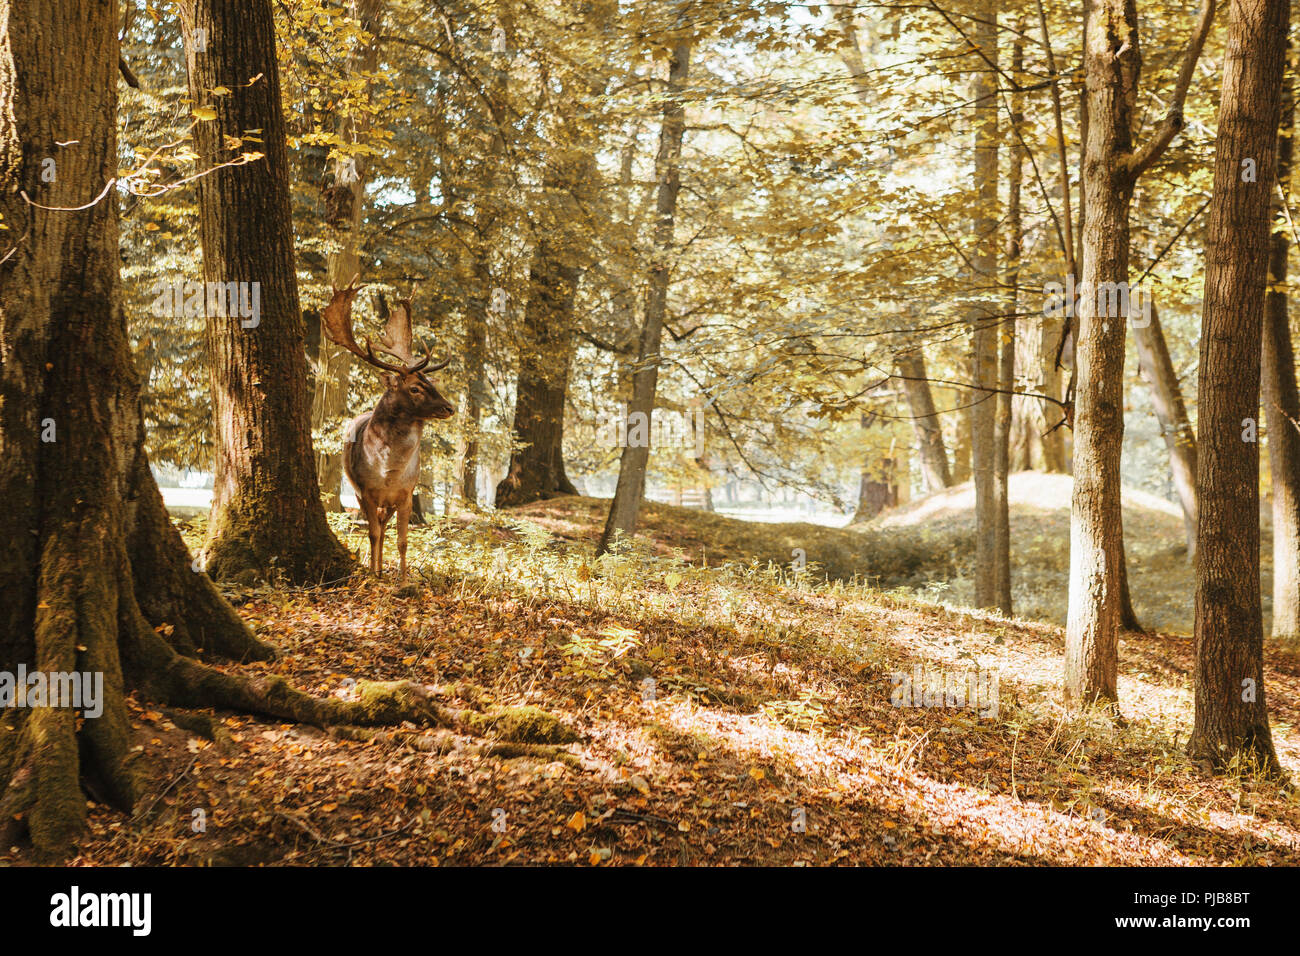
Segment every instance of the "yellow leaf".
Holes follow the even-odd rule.
[[[207,121],[214,120],[218,117],[215,109],[208,107],[197,107],[193,110],[193,114],[197,119]]]
[[[760,768],[752,768],[748,774],[756,781],[762,781],[765,777],[765,771]]]
[[[582,811],[577,811],[569,819],[566,824],[567,827],[581,833],[586,828],[586,821],[585,816]]]
[[[228,87],[221,86],[213,87],[210,92],[217,96],[225,96],[230,95],[231,91]]]

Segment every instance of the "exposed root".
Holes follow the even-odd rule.
[[[527,757],[562,762],[576,769],[581,769],[581,763],[576,756],[559,746],[511,741],[501,741],[478,744],[469,743],[464,736],[445,730],[420,733],[406,730],[388,730],[343,726],[329,727],[330,735],[343,739],[368,743],[388,744],[405,747],[426,753],[443,754],[455,752],[465,754],[508,759]]]

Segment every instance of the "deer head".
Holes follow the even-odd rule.
[[[447,367],[450,357],[432,366],[430,354],[417,361],[412,353],[412,312],[410,299],[400,300],[390,312],[381,295],[376,301],[381,318],[385,319],[385,329],[380,338],[379,351],[397,360],[396,364],[379,359],[368,337],[363,350],[356,342],[352,327],[352,304],[359,290],[357,277],[347,288],[334,290],[330,303],[322,312],[322,326],[328,338],[380,371],[387,390],[381,404],[388,404],[392,414],[401,418],[421,420],[450,418],[455,412],[454,407],[439,391],[427,375]]]

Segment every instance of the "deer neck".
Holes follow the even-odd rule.
[[[422,434],[423,420],[414,417],[402,409],[392,392],[386,392],[373,410],[368,428],[386,444],[397,448],[407,443],[417,448]]]

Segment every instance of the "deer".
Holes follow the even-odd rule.
[[[344,290],[335,288],[330,302],[321,313],[322,328],[329,339],[380,371],[385,391],[373,409],[351,420],[344,433],[343,469],[355,492],[368,526],[370,546],[370,570],[382,580],[385,529],[393,513],[397,515],[399,582],[405,580],[408,525],[419,472],[419,451],[424,423],[431,419],[446,420],[455,414],[455,407],[442,395],[428,375],[447,367],[451,357],[432,365],[430,352],[417,362],[412,351],[412,311],[410,299],[398,300],[390,311],[380,296],[377,300],[381,317],[386,320],[379,351],[396,360],[396,364],[379,358],[368,337],[363,350],[355,340],[352,325],[352,303],[359,291],[357,276]]]

